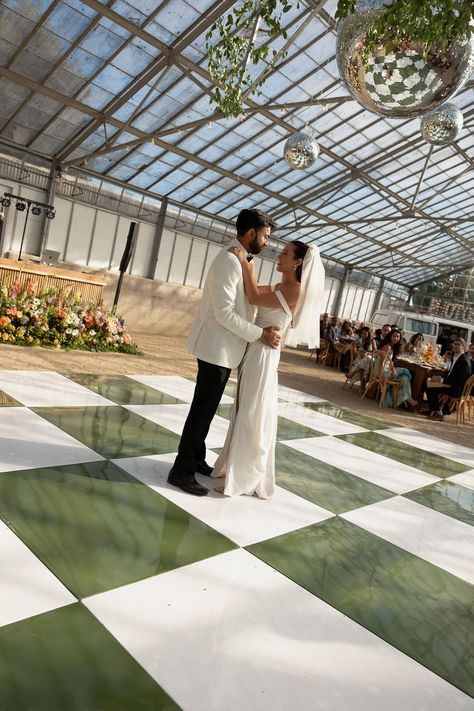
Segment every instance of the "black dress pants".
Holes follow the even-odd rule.
[[[194,477],[197,462],[205,460],[206,452],[205,441],[212,421],[214,417],[223,394],[226,385],[232,369],[208,363],[198,359],[198,370],[193,398],[180,440],[177,457],[173,466],[173,470],[176,474]]]

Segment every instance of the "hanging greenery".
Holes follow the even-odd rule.
[[[266,75],[256,80],[255,87],[248,68],[250,64],[256,65],[267,59],[269,67],[278,54],[276,50],[270,50],[269,42],[257,43],[258,34],[264,32],[269,39],[282,35],[285,40],[288,36],[281,24],[283,15],[299,4],[288,0],[266,0],[259,2],[252,0],[245,0],[238,7],[234,7],[231,12],[217,20],[206,35],[206,48],[208,60],[208,69],[211,76],[218,84],[213,96],[213,101],[218,111],[226,117],[237,117],[243,112],[243,99],[247,91],[251,90],[250,94],[258,94]],[[284,57],[286,53],[281,53],[280,58]]]
[[[280,35],[287,40],[287,34],[282,24],[284,15],[294,8],[299,8],[301,3],[288,0],[244,0],[214,23],[206,36],[206,47],[209,73],[217,85],[212,100],[217,110],[225,117],[237,117],[243,113],[243,102],[247,96],[258,96],[261,92],[261,87],[277,59],[282,61],[288,52],[271,49],[270,40]],[[407,42],[420,42],[427,53],[432,49],[445,50],[457,37],[470,35],[473,31],[474,7],[472,0],[392,0],[378,16],[366,38],[365,51],[367,56],[374,50],[377,44],[384,43],[388,48],[400,46]],[[338,0],[336,19],[343,19],[356,10],[357,0]],[[256,79],[252,79],[249,66],[265,62],[265,68]],[[267,40],[261,44],[256,41],[264,32]]]

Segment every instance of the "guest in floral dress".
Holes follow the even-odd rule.
[[[415,410],[417,403],[411,396],[411,375],[409,370],[405,368],[398,368],[393,365],[393,359],[396,359],[401,349],[401,332],[397,329],[393,329],[384,339],[381,346],[381,350],[386,352],[387,356],[384,365],[384,374],[387,379],[399,381],[399,386],[396,407],[402,406],[411,411]],[[385,407],[393,407],[394,403],[393,394],[393,389],[391,386],[386,390],[382,405]]]

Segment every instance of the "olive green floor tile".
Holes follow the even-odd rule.
[[[337,514],[345,512],[392,497],[394,493],[300,452],[281,443],[276,444],[276,481],[278,485],[307,500]]]
[[[71,605],[0,628],[0,710],[5,711],[165,711],[179,708],[168,695],[97,620],[79,603]]]
[[[277,440],[284,440],[297,439],[311,437],[323,436],[323,433],[283,417],[278,418]],[[231,404],[220,404],[216,413],[220,416],[229,419],[233,405]]]
[[[176,398],[168,395],[125,376],[102,375],[96,374],[74,373],[64,373],[68,378],[81,385],[90,389],[117,404],[124,405],[175,404],[184,402]]]
[[[471,525],[474,525],[474,491],[449,481],[441,481],[429,486],[404,494],[404,497]]]
[[[441,478],[467,471],[470,467],[435,454],[389,438],[375,432],[341,435],[337,437],[350,443],[399,462],[413,467]]]
[[[0,516],[18,536],[76,597],[80,598],[158,574],[235,548],[235,544],[108,461],[0,474]]]
[[[177,452],[179,436],[168,430],[130,411],[119,406],[99,406],[97,407],[34,408],[35,412],[70,435],[106,458],[115,458]]]
[[[397,426],[391,423],[367,416],[351,410],[328,403],[315,403],[309,402],[307,403],[302,403],[304,407],[309,408],[321,413],[350,423],[364,428],[370,430],[386,429]]]
[[[9,407],[13,406],[20,407],[23,405],[17,401],[6,393],[0,390],[0,407]]]
[[[229,403],[224,403],[220,404],[217,410],[217,415],[226,419],[230,419],[231,411],[233,407],[233,404]]]
[[[474,647],[474,598],[472,585],[340,518],[334,518],[248,547],[248,550],[289,578],[468,694],[474,694],[474,676],[472,672],[472,651]]]

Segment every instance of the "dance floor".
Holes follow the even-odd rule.
[[[0,710],[5,711],[134,711],[181,708],[191,711],[287,711],[449,711],[474,709],[474,450],[344,409],[305,393],[280,386],[276,495],[270,502],[251,497],[226,498],[214,491],[202,499],[184,493],[166,483],[194,386],[190,379],[168,376],[112,376],[0,370]],[[224,440],[236,384],[230,382],[208,437],[208,461],[212,464]],[[211,487],[220,483],[198,475],[199,482]]]

